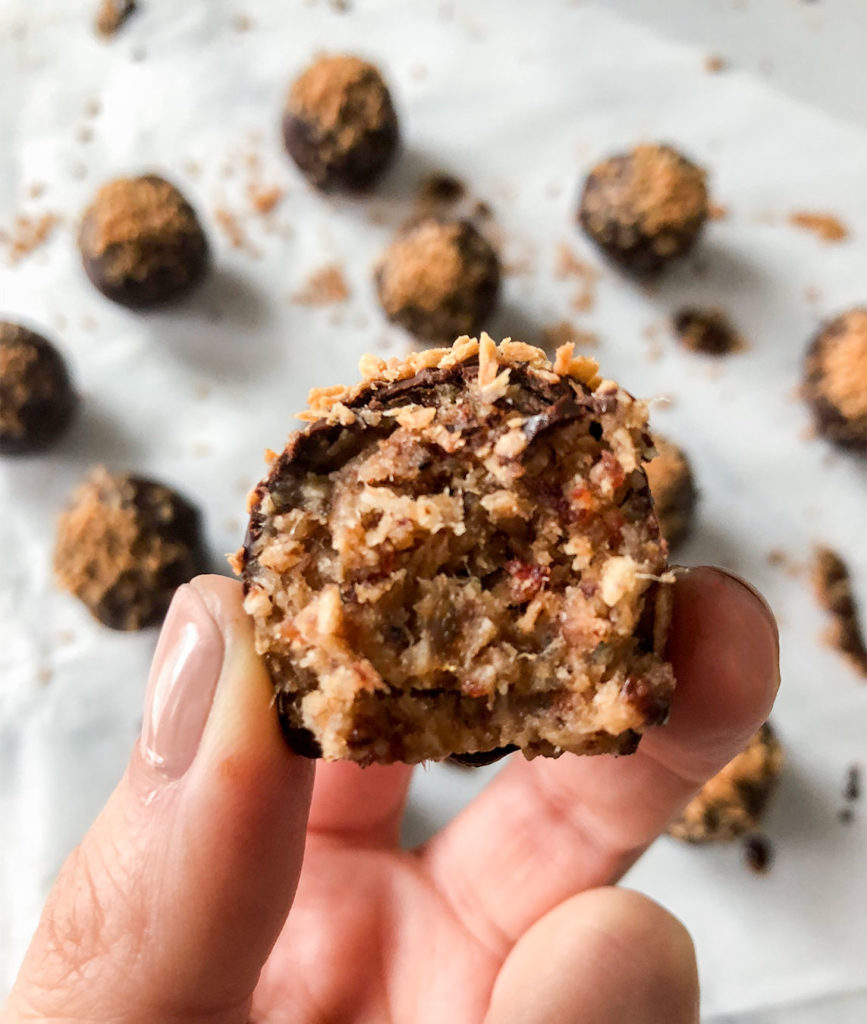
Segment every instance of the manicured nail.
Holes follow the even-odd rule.
[[[169,780],[179,779],[191,765],[198,749],[213,700],[222,665],[224,648],[222,635],[196,590],[184,584],[176,591],[165,620],[152,663],[147,689],[141,738],[141,750],[144,760]]]

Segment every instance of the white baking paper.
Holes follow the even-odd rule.
[[[0,261],[0,311],[42,327],[68,354],[85,403],[75,427],[51,454],[0,462],[0,985],[10,983],[52,877],[115,783],[134,739],[154,632],[127,636],[103,629],[51,582],[52,525],[71,487],[93,463],[154,474],[201,502],[216,565],[243,537],[244,493],[262,471],[262,449],[281,446],[310,386],[352,381],[362,352],[399,354],[407,341],[383,322],[371,294],[370,266],[395,227],[410,213],[417,180],[432,169],[453,172],[494,208],[493,230],[512,269],[491,333],[535,340],[542,326],[565,319],[598,334],[602,369],[636,393],[670,399],[655,406],[655,424],[686,446],[695,463],[701,492],[700,524],[682,559],[719,562],[754,579],[780,615],[784,683],[774,718],[789,758],[767,825],[777,856],[767,877],[750,874],[736,846],[697,850],[662,839],[627,879],[681,916],[696,936],[707,1015],[733,1013],[846,993],[862,986],[867,927],[864,811],[847,827],[838,821],[844,770],[867,753],[867,686],[816,638],[824,623],[804,579],[766,561],[773,548],[800,565],[817,539],[845,551],[867,610],[867,475],[864,464],[805,436],[810,419],[795,395],[803,347],[822,316],[867,299],[867,137],[855,129],[781,96],[745,74],[708,74],[700,52],[669,43],[590,2],[480,0],[471,4],[358,0],[347,14],[326,3],[201,0],[180,4],[147,0],[113,41],[99,41],[90,28],[95,0],[6,0],[0,10],[0,230],[21,214],[62,217],[48,242],[12,267]],[[669,139],[711,169],[713,194],[729,216],[710,225],[699,253],[648,293],[603,267],[573,224],[578,179],[595,158],[644,138]],[[134,315],[99,297],[79,269],[74,243],[75,219],[103,179],[149,169],[162,171],[182,185],[206,220],[215,251],[215,272],[195,296],[169,311]],[[280,150],[279,118],[285,87],[314,50],[360,51],[382,64],[396,95],[406,144],[399,165],[369,201],[328,200],[310,192]],[[750,341],[747,351],[718,362],[677,349],[664,327],[667,314],[686,301],[723,305]],[[436,767],[417,774],[406,834],[417,839],[446,818],[487,779]],[[338,263],[352,291],[346,304],[317,308],[291,302],[312,271]],[[601,269],[592,310],[572,309],[578,282],[555,273],[560,244]],[[832,246],[786,223],[792,210],[830,210],[850,228],[849,240]],[[249,184],[285,188],[285,199],[267,217],[251,211]],[[241,225],[240,249],[214,222]]]

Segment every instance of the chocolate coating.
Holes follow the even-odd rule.
[[[596,165],[587,177],[579,203],[578,221],[588,235],[605,254],[627,272],[637,275],[655,274],[693,247],[708,217],[708,198],[705,172],[669,145],[637,145],[628,153],[616,155]]]
[[[12,322],[0,321],[0,454],[26,454],[41,451],[52,445],[67,428],[79,403],[63,357],[47,339],[27,328]]]
[[[497,301],[500,283],[500,266],[497,254],[483,235],[468,221],[425,218],[398,235],[383,255],[375,273],[375,282],[380,303],[386,316],[422,341],[442,343],[463,335],[473,335],[483,328]]]
[[[83,216],[78,239],[83,266],[92,283],[109,299],[131,308],[143,308],[166,303],[187,293],[202,279],[208,264],[208,244],[196,212],[178,189],[156,174],[118,179],[102,187]]]
[[[822,326],[808,347],[804,362],[803,394],[812,410],[818,433],[838,446],[862,453],[867,452],[867,307],[848,310]]]
[[[151,479],[130,475],[110,475],[104,468],[96,468],[73,494],[70,504],[58,522],[54,564],[59,584],[79,598],[100,622],[116,630],[137,630],[161,622],[176,588],[207,569],[198,510],[175,491]]]
[[[309,182],[322,191],[361,191],[370,188],[391,162],[398,146],[399,135],[397,118],[389,91],[378,68],[353,56],[338,55],[319,58],[297,79],[291,88],[282,122],[284,143],[288,153]]]

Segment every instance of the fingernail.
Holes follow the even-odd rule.
[[[191,765],[198,749],[213,700],[222,665],[224,648],[222,635],[196,590],[184,584],[176,591],[165,620],[152,663],[146,694],[141,739],[141,750],[144,760],[168,780],[178,780]]]

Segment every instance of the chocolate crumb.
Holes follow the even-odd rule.
[[[789,221],[793,226],[810,231],[823,241],[831,243],[845,240],[849,235],[849,229],[834,215],[822,212],[795,211],[789,215]]]
[[[292,295],[292,301],[302,305],[321,306],[346,302],[350,295],[350,290],[340,267],[334,263],[322,267],[311,273],[302,289]]]
[[[133,0],[102,0],[96,12],[95,27],[98,34],[105,38],[113,37],[137,9],[137,3]]]
[[[816,549],[813,566],[813,585],[819,603],[831,615],[833,620],[825,635],[825,640],[840,653],[861,676],[867,679],[867,647],[860,627],[858,610],[852,588],[848,567],[840,556],[829,548],[820,546]]]
[[[852,808],[847,806],[840,809],[838,813],[838,818],[841,823],[845,825],[851,824],[854,820],[854,812]]]
[[[861,793],[861,770],[859,764],[853,763],[847,770],[843,791],[844,799],[849,802],[854,802],[860,799]]]
[[[247,193],[252,207],[255,212],[264,216],[270,214],[282,200],[285,194],[285,190],[279,186],[267,186],[251,183],[247,187]]]
[[[773,850],[769,839],[761,834],[755,834],[747,837],[744,841],[744,851],[746,862],[750,869],[757,873],[763,874],[769,871],[773,858]]]
[[[475,203],[470,212],[470,216],[477,219],[487,219],[493,216],[493,209],[488,203],[482,200],[480,200]]]
[[[456,202],[463,198],[466,192],[465,185],[458,178],[446,173],[433,173],[422,179],[418,193],[418,202],[425,206],[448,205]]]
[[[689,307],[677,311],[672,318],[672,325],[680,343],[690,350],[716,356],[721,356],[742,350],[745,346],[744,342],[724,313],[717,308],[705,309]]]

